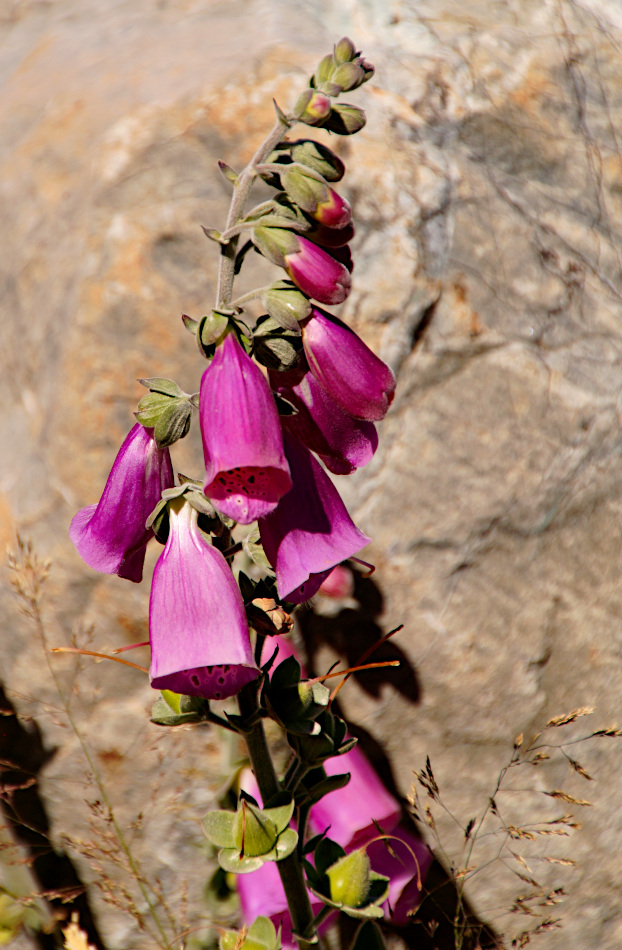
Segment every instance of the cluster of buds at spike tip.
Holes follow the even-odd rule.
[[[313,86],[326,95],[333,97],[339,96],[343,92],[354,90],[374,76],[374,67],[365,61],[349,38],[344,37],[335,45],[333,54],[329,54],[322,59],[313,77]]]

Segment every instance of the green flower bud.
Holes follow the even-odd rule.
[[[242,856],[255,857],[267,854],[273,849],[277,842],[278,832],[275,824],[271,819],[262,814],[261,810],[246,800],[242,800],[235,817],[233,824],[233,839],[236,847],[240,852]]]
[[[320,62],[314,76],[315,84],[318,86],[330,80],[335,69],[336,64],[332,54],[327,54]]]
[[[342,161],[327,147],[311,140],[302,140],[293,144],[291,150],[291,157],[294,162],[308,167],[319,174],[328,182],[335,182],[341,180],[345,172],[345,167]]]
[[[301,95],[297,101],[293,111],[296,118],[300,121],[310,125],[322,125],[329,116],[331,109],[331,103],[329,98],[325,94],[313,89],[307,89]]]
[[[311,304],[308,298],[289,281],[280,280],[269,287],[263,294],[263,304],[269,315],[285,328],[293,328],[296,322],[305,319],[311,312]]]
[[[318,180],[314,171],[306,174],[304,168],[285,166],[284,171],[280,173],[281,184],[288,195],[298,207],[309,214],[314,214],[319,204],[326,202],[329,196],[329,190],[326,182]]]
[[[347,37],[343,37],[334,47],[334,60],[337,65],[350,62],[356,57],[356,49],[351,40]]]
[[[330,883],[330,895],[333,901],[355,908],[360,907],[365,901],[368,895],[370,883],[370,862],[365,848],[361,848],[347,855],[328,868],[326,872]]]
[[[366,75],[364,70],[354,62],[343,64],[336,69],[332,81],[340,87],[342,91],[349,91],[358,87],[366,80]]]
[[[331,110],[329,119],[323,123],[323,127],[337,134],[344,135],[354,134],[362,129],[366,123],[366,118],[363,110],[355,106],[343,103],[345,104],[336,104]]]
[[[273,263],[281,267],[285,266],[287,255],[295,253],[300,249],[296,235],[293,231],[281,228],[258,226],[252,231],[251,238],[254,245],[261,254]]]

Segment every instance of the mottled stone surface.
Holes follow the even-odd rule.
[[[148,582],[139,587],[88,571],[69,543],[66,529],[75,510],[96,500],[141,392],[135,378],[165,374],[196,390],[202,363],[178,316],[206,312],[213,299],[217,255],[199,228],[223,224],[229,187],[216,171],[217,158],[240,168],[272,122],[272,95],[285,106],[334,38],[349,33],[378,67],[375,82],[354,96],[369,112],[364,133],[337,146],[350,165],[343,187],[356,219],[354,290],[340,313],[394,365],[399,381],[395,403],[382,429],[380,450],[368,469],[338,482],[360,525],[375,540],[369,551],[384,598],[383,629],[406,624],[397,642],[415,668],[420,691],[418,704],[386,685],[374,699],[353,682],[343,694],[344,709],[384,744],[404,794],[429,753],[445,800],[464,822],[484,808],[517,735],[538,732],[549,717],[583,705],[597,708],[563,735],[578,736],[616,721],[622,688],[621,517],[622,284],[620,266],[622,81],[619,74],[622,16],[617,0],[360,2],[130,0],[6,0],[0,11],[0,196],[3,224],[0,270],[1,438],[0,541],[9,544],[17,527],[53,564],[46,614],[50,644],[68,644],[75,631],[97,651],[147,638]],[[220,751],[214,735],[183,732],[162,732],[147,722],[152,695],[141,674],[109,664],[55,657],[52,661],[119,817],[150,880],[158,878],[176,913],[187,879],[190,927],[208,912],[201,898],[205,869],[199,822],[219,787]],[[618,948],[621,943],[622,752],[613,738],[568,749],[595,778],[588,784],[558,756],[551,764],[518,772],[506,799],[509,823],[580,810],[583,829],[521,849],[537,880],[567,888],[567,900],[544,910],[565,926],[539,938],[541,948]],[[89,818],[100,796],[60,703],[39,642],[15,606],[4,574],[0,596],[4,625],[1,678],[23,715],[35,716],[57,754],[45,768],[45,792],[58,842],[65,835],[87,881],[100,877],[101,855],[81,856],[95,836]],[[497,864],[473,877],[468,891],[476,909],[511,937],[531,921],[503,914],[528,885]],[[110,948],[152,947],[153,937],[137,934],[132,918],[102,902],[96,889],[93,895]],[[179,470],[199,472],[198,431],[174,455]],[[460,866],[461,832],[438,820],[448,855]],[[541,793],[556,787],[595,803],[591,809],[552,801]],[[239,287],[252,287],[274,271],[255,260]],[[543,861],[546,856],[577,860],[576,869]]]

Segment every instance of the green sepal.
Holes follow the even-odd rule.
[[[266,855],[276,846],[278,831],[276,825],[266,811],[245,800],[241,800],[236,813],[233,828],[234,846],[246,856],[254,857]]]
[[[301,680],[301,666],[294,657],[289,657],[277,666],[270,681],[266,680],[262,696],[263,701],[272,718],[276,721],[289,733],[304,736],[320,735],[321,727],[314,721],[326,708],[330,698],[330,690],[321,683]]]
[[[233,184],[237,184],[238,178],[238,174],[228,165],[222,160],[218,160],[218,166],[219,170],[228,181]]]
[[[203,818],[201,823],[204,832],[209,841],[218,848],[231,848],[235,847],[233,832],[233,828],[237,813],[232,811],[220,810],[215,810],[210,812]]]
[[[337,66],[346,63],[350,62],[356,57],[357,53],[356,49],[352,41],[347,37],[342,37],[334,47],[334,51],[333,55],[334,61]]]
[[[202,226],[202,230],[207,238],[216,242],[224,246],[229,243],[229,239],[222,236],[221,232],[213,228],[209,228]]]
[[[240,851],[234,848],[220,850],[218,854],[218,861],[221,867],[225,871],[238,874],[249,873],[259,869],[266,860],[265,856],[250,857],[241,855]]]
[[[304,796],[299,803],[310,806],[318,802],[325,796],[335,791],[345,787],[349,782],[351,777],[351,773],[340,773],[335,775],[329,776],[308,788],[306,778],[302,781],[306,789]]]
[[[350,135],[358,132],[366,125],[366,118],[363,110],[355,106],[344,103],[334,105],[331,110],[330,114],[323,124],[323,127],[336,134],[343,135]]]
[[[220,937],[219,950],[281,950],[280,929],[278,932],[270,919],[265,917],[258,917],[246,932],[234,931],[222,931]]]
[[[333,756],[343,754],[353,748],[356,744],[356,738],[346,739],[346,723],[327,709],[316,717],[316,721],[320,727],[319,735],[307,735],[287,734],[288,741],[299,760],[312,768],[318,766],[327,759]]]
[[[291,144],[290,154],[292,161],[299,163],[317,172],[328,182],[336,182],[341,180],[345,173],[345,165],[337,155],[326,146],[313,140],[303,139]]]
[[[326,201],[329,196],[328,186],[324,179],[315,171],[297,163],[284,166],[280,173],[281,185],[295,204],[308,214],[313,214],[317,209],[318,205]]]
[[[154,377],[152,378],[139,378],[138,381],[141,385],[150,390],[150,392],[159,393],[173,397],[183,397],[187,395],[181,389],[175,381],[167,378]]]
[[[248,577],[243,571],[239,571],[237,578],[238,585],[244,602],[246,604],[251,602],[255,595],[255,590],[257,582]]]
[[[186,314],[182,314],[182,321],[186,329],[193,334],[196,335],[197,330],[200,323]]]
[[[310,315],[312,308],[311,301],[289,280],[279,280],[271,285],[263,294],[262,301],[270,317],[278,323],[284,329],[296,330],[300,321],[304,319]]]
[[[332,54],[326,54],[320,62],[314,74],[313,79],[314,84],[316,87],[330,80],[335,68],[335,61]]]
[[[251,233],[251,239],[254,245],[261,254],[277,266],[285,266],[287,255],[299,251],[299,245],[294,231],[280,227],[276,228],[259,225]]]
[[[173,500],[182,496],[199,514],[199,527],[208,534],[210,533],[219,534],[220,521],[215,510],[203,492],[201,483],[180,475],[181,484],[164,490],[161,499],[149,516],[144,527],[153,529],[157,540],[164,545],[167,541],[169,532],[169,523],[168,504]]]
[[[352,907],[359,907],[366,903],[370,885],[370,874],[371,868],[370,861],[365,848],[360,848],[341,858],[325,871],[330,887],[330,897],[336,903]]]
[[[148,428],[154,428],[159,420],[161,413],[167,409],[175,398],[165,394],[156,392],[152,392],[141,398],[138,404],[137,410],[134,414],[138,422]]]
[[[259,528],[255,528],[242,540],[242,546],[244,551],[255,564],[274,577],[274,572],[272,566],[268,560],[260,540]]]
[[[229,316],[217,311],[213,311],[208,315],[204,316],[200,319],[197,330],[197,338],[200,348],[205,348],[219,343],[224,337],[229,326]]]
[[[205,700],[198,697],[191,697],[173,693],[169,691],[162,691],[161,696],[156,699],[152,707],[151,722],[158,725],[169,726],[175,726],[206,721],[209,710],[209,703]]]
[[[172,404],[162,410],[154,428],[154,437],[159,448],[168,447],[186,436],[190,428],[193,409],[189,399],[176,399]]]
[[[284,371],[295,368],[298,363],[298,355],[302,348],[302,342],[301,331],[297,321],[290,327],[284,328],[279,321],[268,315],[263,315],[257,322],[254,333],[253,353],[258,362],[273,370]]]

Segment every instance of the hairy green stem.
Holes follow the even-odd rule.
[[[289,856],[276,864],[279,872],[286,896],[294,933],[309,936],[313,935],[313,914],[304,879],[303,869],[296,850]],[[263,722],[259,721],[250,733],[244,736],[247,744],[250,759],[264,804],[280,791],[281,787],[274,768],[263,727]],[[252,682],[242,689],[238,696],[238,701],[241,715],[249,720],[257,711],[257,686]],[[311,950],[317,946],[299,935],[298,940],[299,950]]]
[[[256,175],[256,166],[265,160],[282,139],[289,128],[291,123],[279,119],[271,132],[257,150],[249,163],[236,181],[224,233],[228,232],[238,224],[243,214],[244,208]],[[233,282],[235,275],[235,262],[239,238],[239,234],[231,238],[229,242],[221,248],[221,254],[219,264],[216,300],[216,307],[227,307],[232,299]]]

